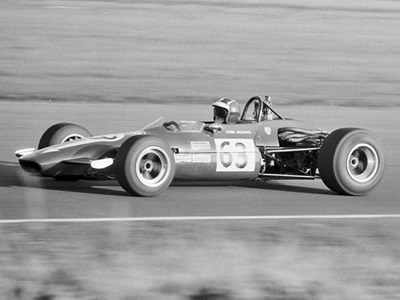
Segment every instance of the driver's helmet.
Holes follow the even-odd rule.
[[[233,124],[238,122],[240,115],[240,108],[238,103],[233,99],[227,97],[223,97],[212,104],[214,108],[214,121],[223,120],[224,123],[229,124]]]

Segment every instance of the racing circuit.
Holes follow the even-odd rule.
[[[400,223],[399,90],[400,7],[398,1],[329,1],[255,0],[210,1],[206,0],[144,1],[0,0],[0,138],[0,242],[2,254],[0,264],[0,299],[206,299],[206,291],[221,299],[396,299],[400,293],[400,237],[398,228]],[[311,127],[332,131],[343,126],[369,129],[382,140],[386,156],[386,168],[381,182],[371,193],[361,197],[341,196],[332,192],[320,181],[275,181],[259,184],[216,185],[212,183],[174,185],[156,197],[144,198],[131,196],[116,181],[89,181],[67,182],[29,176],[21,170],[14,153],[18,149],[36,147],[43,132],[57,122],[71,122],[83,125],[95,135],[125,132],[140,129],[161,116],[168,120],[212,120],[211,103],[221,97],[233,97],[242,105],[255,95],[272,97],[273,106],[283,116],[308,122]]]
[[[336,195],[327,188],[320,180],[310,181],[272,181],[265,183],[246,183],[242,185],[224,186],[211,183],[175,185],[157,197],[147,198],[134,197],[125,192],[115,181],[89,181],[65,182],[44,178],[37,178],[22,173],[14,155],[14,150],[26,147],[36,147],[39,139],[44,130],[52,124],[61,121],[73,122],[84,125],[94,134],[118,133],[140,129],[160,116],[166,119],[189,119],[209,120],[212,113],[211,105],[175,105],[127,104],[35,103],[21,103],[3,102],[1,113],[2,126],[1,133],[8,141],[1,149],[0,158],[1,182],[0,191],[1,219],[9,219],[108,218],[220,217],[291,216],[384,215],[400,214],[400,208],[398,204],[400,189],[398,182],[400,177],[399,164],[395,157],[400,145],[399,139],[393,138],[392,128],[397,124],[398,109],[386,109],[350,107],[315,107],[305,106],[295,107],[274,105],[283,116],[304,120],[311,120],[310,125],[331,131],[338,127],[359,127],[369,129],[378,135],[384,144],[386,155],[386,167],[383,179],[375,190],[363,197],[352,197]],[[97,122],[100,116],[104,122]],[[21,118],[13,118],[17,113]]]

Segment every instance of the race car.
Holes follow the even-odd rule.
[[[313,129],[303,122],[283,117],[272,107],[270,97],[253,96],[249,99],[241,113],[237,101],[227,97],[222,98],[212,104],[214,108],[214,121],[166,121],[159,119],[142,129],[132,132],[92,136],[89,131],[80,125],[69,123],[58,123],[46,130],[40,139],[37,150],[33,148],[19,150],[15,153],[23,170],[32,175],[50,177],[59,180],[97,179],[116,179],[125,190],[133,195],[146,196],[154,196],[164,191],[174,182],[220,182],[251,181],[261,182],[273,180],[302,179],[322,179],[326,186],[334,192],[345,195],[364,195],[371,191],[381,180],[384,169],[384,156],[382,144],[376,136],[368,130],[353,128],[341,128],[329,133],[320,129]]]

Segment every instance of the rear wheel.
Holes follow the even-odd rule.
[[[67,142],[81,139],[86,138],[91,136],[91,133],[85,128],[79,125],[71,123],[59,123],[52,126],[45,131],[41,138],[39,142],[38,149],[40,149],[54,145]]]
[[[326,138],[319,152],[318,164],[319,172],[324,183],[332,190],[340,194],[355,195],[363,195],[369,192],[378,184],[382,177],[384,169],[384,157],[383,148],[379,140],[370,132],[363,129],[347,128],[343,128],[335,131]]]
[[[172,151],[169,145],[160,138],[152,136],[134,136],[123,143],[117,154],[116,160],[117,180],[124,189],[130,193],[141,196],[154,196],[164,191],[171,183],[175,174],[175,163]]]

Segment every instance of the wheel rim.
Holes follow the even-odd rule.
[[[74,141],[79,140],[85,138],[85,136],[81,134],[74,133],[74,134],[67,135],[67,136],[62,139],[60,143],[62,143]]]
[[[141,183],[149,187],[156,187],[160,185],[165,182],[168,177],[170,170],[169,166],[170,162],[169,158],[166,152],[162,149],[158,147],[149,147],[142,151],[138,157],[135,168],[137,176]]]
[[[358,144],[350,151],[347,160],[347,171],[351,178],[357,182],[362,183],[368,182],[374,177],[377,172],[379,164],[379,160],[378,155],[375,149],[371,145],[365,144]]]

